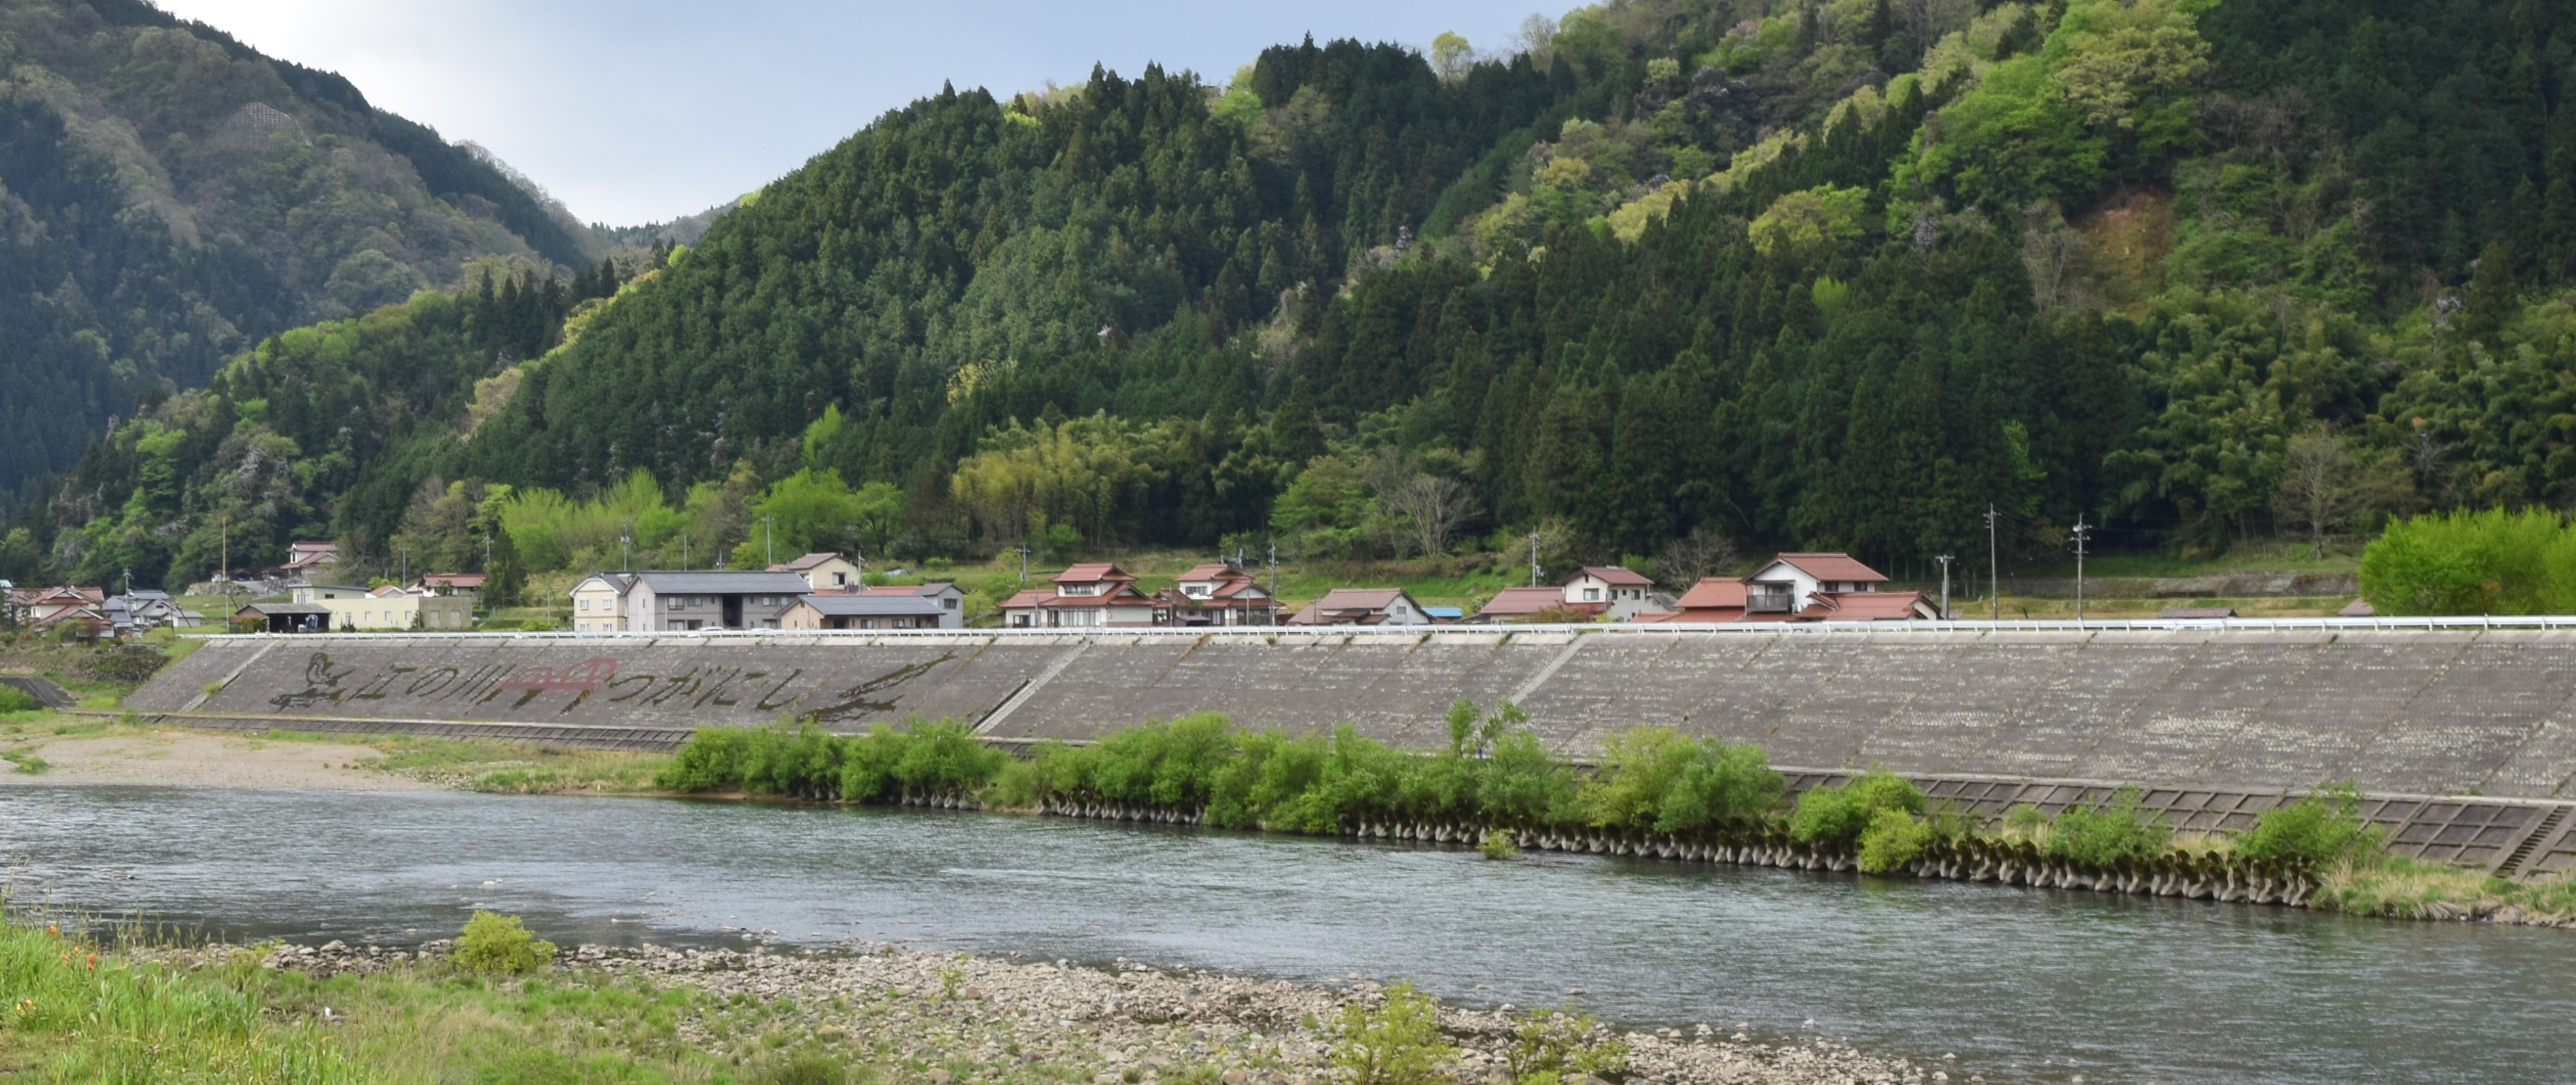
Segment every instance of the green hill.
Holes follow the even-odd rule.
[[[267,58],[206,25],[178,21],[142,0],[0,0],[0,389],[0,508],[80,457],[113,415],[130,414],[137,399],[202,385],[223,361],[285,327],[362,312],[425,287],[460,283],[467,261],[492,257],[586,267],[602,254],[588,230],[522,189],[482,157],[407,119],[375,109],[342,77]]]
[[[2564,0],[2467,0],[2435,10],[2397,3],[2063,0],[2046,4],[1668,0],[1577,10],[1534,50],[1479,62],[1347,42],[1274,47],[1221,88],[1161,69],[1013,99],[949,89],[888,115],[715,221],[700,243],[554,330],[520,334],[549,353],[482,380],[384,387],[317,371],[409,426],[374,448],[337,449],[319,428],[263,460],[294,476],[308,527],[377,562],[406,547],[470,565],[494,535],[539,567],[612,556],[619,539],[668,564],[736,550],[762,515],[787,546],[864,544],[901,555],[1279,541],[1319,559],[1512,544],[1535,528],[1571,556],[1647,555],[1694,533],[1767,546],[1849,549],[1903,572],[1982,547],[1991,506],[2010,552],[2048,552],[2080,514],[2104,525],[2111,547],[2211,552],[2253,534],[2326,535],[2427,506],[2561,504],[2576,494],[2565,391],[2576,359],[2576,122],[2561,107],[2576,67],[2576,14]],[[203,574],[205,524],[241,508],[245,448],[284,432],[267,348],[212,386],[151,407],[12,526],[0,572]],[[387,331],[373,342],[387,372],[446,371],[454,342]],[[415,322],[445,301],[366,318]],[[366,320],[305,339],[370,334]]]

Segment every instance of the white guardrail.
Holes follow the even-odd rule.
[[[776,640],[1114,637],[1118,638],[1285,637],[1316,639],[1358,636],[1479,635],[1669,635],[1705,633],[1731,635],[1891,634],[2029,632],[2212,632],[2576,630],[2576,615],[2540,616],[2354,617],[2075,620],[1819,621],[1784,622],[1453,625],[965,628],[913,630],[732,630],[580,632],[566,631],[423,631],[183,634],[193,639],[263,641],[320,638],[406,640]]]

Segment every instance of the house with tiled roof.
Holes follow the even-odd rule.
[[[1677,600],[1675,613],[1638,620],[1672,622],[1932,620],[1938,618],[1937,607],[1920,591],[1882,591],[1887,577],[1844,553],[1796,553],[1782,554],[1744,578],[1711,577],[1702,579]]]
[[[77,613],[87,611],[90,618],[100,622],[106,621],[100,611],[107,597],[103,588],[84,588],[72,586],[57,586],[43,588],[9,589],[9,604],[16,622],[34,628],[45,628]]]
[[[1051,588],[1022,590],[1000,605],[1006,628],[1059,628],[1148,627],[1167,623],[1170,611],[1164,602],[1135,587],[1136,577],[1111,563],[1085,563],[1072,566],[1050,578]]]
[[[1743,579],[1747,585],[1747,611],[1756,614],[1800,614],[1810,607],[1819,594],[1845,594],[1877,591],[1889,578],[1845,553],[1782,553]]]
[[[1409,626],[1434,624],[1430,613],[1401,588],[1341,588],[1332,590],[1287,618],[1283,624],[1294,626],[1359,625],[1370,626]]]
[[[1506,587],[1477,611],[1473,619],[1479,624],[1526,622],[1543,613],[1563,613],[1569,610],[1561,586]],[[1601,609],[1597,606],[1591,609],[1574,611],[1588,620]]]
[[[812,591],[857,590],[863,584],[863,569],[855,562],[835,552],[806,553],[790,562],[769,566],[770,572],[793,572],[805,577]]]
[[[1234,560],[1200,564],[1181,574],[1174,588],[1159,594],[1170,616],[1171,624],[1186,626],[1276,625],[1279,618],[1277,600]]]
[[[1659,615],[1669,612],[1671,600],[1656,591],[1652,579],[1620,566],[1582,567],[1556,587],[1505,588],[1476,613],[1478,623],[1526,622],[1538,615],[1570,614],[1587,621],[1605,616],[1614,621],[1631,621],[1643,615]]]
[[[279,570],[286,579],[305,579],[327,567],[337,565],[340,551],[336,543],[325,541],[296,541],[289,544],[287,561]]]

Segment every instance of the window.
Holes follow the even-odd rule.
[[[960,600],[953,597],[943,599],[943,608],[949,610],[957,610],[960,606]]]
[[[1597,588],[1585,588],[1584,593],[1585,601],[1601,601],[1601,589]]]
[[[676,596],[672,596],[667,598],[667,609],[677,611],[683,608],[684,597]]]
[[[840,572],[835,572],[832,574],[834,586],[844,586],[847,582],[847,574]]]
[[[586,598],[577,599],[577,609],[585,612],[590,609],[590,600]]]

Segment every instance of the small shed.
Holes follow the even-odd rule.
[[[288,603],[254,603],[245,605],[234,613],[232,620],[235,625],[256,624],[261,632],[275,633],[328,632],[333,614],[328,607],[315,603]]]

